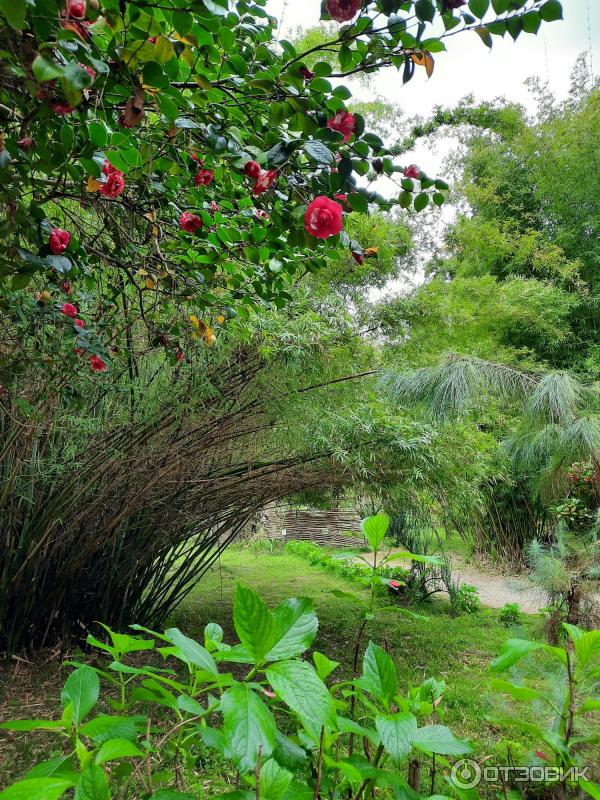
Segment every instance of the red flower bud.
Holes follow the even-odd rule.
[[[77,327],[81,329],[84,329],[85,327],[85,323],[80,319],[75,319],[74,324]]]
[[[413,164],[403,169],[403,175],[408,178],[419,179],[420,177],[420,168],[415,164]]]
[[[17,144],[22,151],[27,151],[33,148],[34,144],[32,137],[23,137],[17,141]]]
[[[195,177],[195,186],[207,186],[211,184],[214,178],[214,173],[212,170],[204,169],[200,169],[197,173]]]
[[[302,76],[306,81],[310,81],[311,79],[315,77],[315,73],[311,71],[306,67],[302,64],[299,69],[299,71]]]
[[[74,18],[79,19],[83,19],[86,14],[86,0],[69,0],[67,4],[67,15]]]
[[[61,287],[65,294],[70,295],[70,294],[72,290],[72,285],[70,281],[63,281],[61,285]]]
[[[196,233],[199,228],[203,227],[203,223],[200,217],[188,211],[184,211],[179,218],[179,224],[181,229],[189,233]]]
[[[51,108],[55,114],[62,116],[68,115],[72,113],[75,109],[66,103],[56,102],[51,103]]]
[[[92,355],[89,360],[90,368],[91,366],[92,371],[99,372],[103,372],[107,371],[108,367],[106,363],[97,355]]]
[[[49,247],[52,253],[56,255],[60,255],[67,249],[72,235],[67,231],[55,227],[51,232],[49,238]]]
[[[66,316],[70,318],[75,319],[78,313],[78,309],[73,304],[69,303],[64,303],[61,307],[61,313]]]
[[[182,362],[184,359],[184,354],[183,350],[179,349],[176,354],[177,363],[178,362]]]
[[[261,168],[258,162],[252,160],[245,163],[243,170],[245,175],[251,178],[257,179],[261,172]]]
[[[356,262],[360,265],[364,264],[364,257],[361,253],[352,251],[352,256]]]

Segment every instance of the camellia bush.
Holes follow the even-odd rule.
[[[99,373],[131,367],[135,354],[154,348],[166,350],[174,367],[186,358],[186,343],[193,338],[214,346],[217,326],[263,303],[283,309],[290,300],[289,286],[307,270],[315,270],[346,247],[358,262],[376,255],[366,242],[352,241],[345,231],[345,218],[352,213],[368,213],[370,207],[416,209],[443,204],[447,184],[417,166],[395,162],[379,137],[366,131],[364,118],[352,111],[351,92],[339,79],[393,65],[406,83],[419,69],[430,76],[446,37],[461,32],[477,34],[488,47],[495,35],[536,33],[542,22],[562,18],[559,0],[376,0],[325,0],[321,16],[340,25],[332,39],[303,54],[287,40],[276,41],[277,22],[265,12],[265,2],[217,0],[0,0],[0,193],[2,249],[0,256],[0,308],[4,329],[0,360],[2,392],[10,395],[16,375],[27,365],[42,368],[49,379],[80,368]],[[380,174],[391,180],[394,191],[381,195],[374,184]]]

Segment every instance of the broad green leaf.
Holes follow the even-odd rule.
[[[33,719],[31,720],[11,720],[1,723],[0,724],[0,729],[19,731],[46,730],[62,730],[64,727],[61,721],[39,720]]]
[[[595,800],[600,800],[600,785],[594,782],[588,781],[580,778],[578,782],[578,786],[582,788],[587,794]]]
[[[252,656],[256,663],[261,663],[274,644],[274,636],[275,622],[269,610],[261,598],[253,591],[237,583],[234,600],[234,626],[241,643]]]
[[[72,761],[70,756],[59,757],[38,763],[29,770],[24,777],[24,779],[45,778],[57,778],[69,781],[74,786],[78,779],[78,775],[73,769]]]
[[[363,520],[361,524],[362,531],[365,536],[370,547],[374,551],[378,550],[384,539],[388,531],[390,523],[389,517],[383,513],[375,516],[368,517]]]
[[[587,667],[592,662],[600,662],[600,630],[594,630],[583,633],[578,639],[573,639],[578,669]]]
[[[363,658],[363,672],[359,682],[361,687],[372,694],[376,699],[381,701],[388,708],[397,690],[397,673],[395,664],[388,654],[381,648],[370,641]]]
[[[336,589],[330,591],[331,594],[337,598],[350,602],[354,605],[362,607],[366,607],[365,602],[361,598],[356,595],[352,593],[346,592]]]
[[[165,631],[166,636],[182,653],[184,660],[212,674],[218,674],[218,669],[214,659],[207,649],[182,633],[176,628],[172,628]]]
[[[142,751],[132,742],[127,739],[121,738],[115,738],[104,742],[96,756],[95,761],[96,765],[101,765],[110,761],[130,757],[139,757],[144,755]]]
[[[131,717],[125,717],[102,715],[90,720],[80,727],[80,734],[84,735],[93,740],[95,744],[101,744],[111,739],[126,739],[130,741],[136,741],[137,737],[136,720]]]
[[[418,729],[413,740],[413,746],[428,753],[433,753],[445,755],[457,755],[472,752],[472,747],[468,742],[458,739],[448,727],[439,725],[429,725]]]
[[[216,623],[210,623],[205,626],[204,633],[204,637],[205,647],[211,652],[216,649],[218,649],[218,645],[220,645],[223,639],[223,630],[221,626]]]
[[[539,8],[539,13],[542,20],[546,22],[557,21],[563,19],[563,12],[561,2],[558,0],[548,0]]]
[[[76,788],[74,800],[110,800],[110,791],[107,777],[104,771],[100,766],[94,765],[90,765],[82,772]]]
[[[435,8],[432,0],[418,0],[415,4],[415,12],[419,20],[426,22],[432,22],[435,16]]]
[[[490,0],[469,0],[469,8],[473,15],[481,19],[485,15],[488,10],[490,4]]]
[[[275,663],[266,670],[266,675],[273,689],[277,694],[300,718],[305,727],[314,734],[319,735],[322,727],[330,729],[335,728],[335,716],[332,697],[312,666],[306,662],[295,660]]]
[[[81,723],[85,717],[98,701],[99,691],[99,682],[97,674],[91,667],[83,666],[78,669],[70,675],[61,693],[61,701],[64,708],[71,702],[73,706],[73,720],[75,724]]]
[[[273,639],[275,643],[266,656],[267,661],[274,661],[288,659],[301,654],[310,647],[317,633],[318,627],[318,621],[312,600],[305,598],[297,599],[293,598],[286,600],[277,607],[272,614],[274,625]]]
[[[272,755],[279,765],[293,772],[303,768],[306,764],[307,758],[305,750],[284,734],[277,730],[276,733],[276,745]]]
[[[360,725],[353,720],[343,717],[337,716],[337,725],[339,730],[344,732],[353,733],[368,740],[376,747],[380,744],[381,738],[376,730],[366,728]]]
[[[530,653],[543,647],[542,643],[519,639],[512,639],[505,642],[502,646],[499,655],[491,664],[491,670],[494,672],[501,672],[511,667]]]
[[[38,82],[42,83],[50,81],[60,77],[63,73],[63,68],[54,62],[42,56],[37,55],[32,64],[32,70]]]
[[[317,141],[313,141],[311,140],[306,143],[304,147],[305,151],[309,157],[322,164],[330,164],[334,162],[335,158],[333,153],[324,143]]]
[[[292,780],[292,774],[282,767],[272,758],[263,764],[260,774],[260,796],[262,800],[282,800]]]
[[[0,0],[0,10],[7,20],[11,27],[17,30],[21,30],[24,26],[26,18],[27,6],[27,0]]]
[[[260,748],[263,759],[271,755],[274,749],[276,728],[274,718],[269,709],[256,693],[245,684],[239,683],[226,691],[221,699],[220,706],[224,719],[223,731],[227,742],[227,756],[233,759],[239,770],[243,772],[253,770],[256,766]]]
[[[339,662],[331,660],[326,656],[318,651],[314,651],[312,655],[318,676],[322,681],[326,681],[330,674],[339,666]]]
[[[64,794],[74,784],[69,780],[47,777],[49,778],[37,778],[24,780],[12,785],[0,792],[0,800],[56,800]]]
[[[396,765],[397,765],[407,756],[411,749],[414,738],[417,732],[417,720],[412,714],[403,712],[393,715],[376,717],[375,721],[376,727],[386,752],[391,756]]]
[[[537,690],[527,687],[517,685],[507,681],[506,681],[496,679],[491,682],[491,685],[495,690],[509,694],[516,699],[523,702],[527,702],[538,699],[543,700],[545,699],[542,693]]]

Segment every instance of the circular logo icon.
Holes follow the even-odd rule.
[[[464,759],[454,763],[451,773],[451,780],[456,787],[462,789],[472,789],[480,783],[481,777],[481,767],[473,760]]]

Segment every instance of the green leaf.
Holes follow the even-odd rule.
[[[270,756],[274,749],[276,728],[275,721],[269,709],[256,693],[245,684],[239,683],[226,691],[221,699],[220,706],[224,719],[223,731],[227,742],[227,750],[226,755],[234,760],[239,770],[243,772],[253,770],[256,766],[260,748],[264,759]]]
[[[424,22],[432,22],[435,16],[435,8],[431,0],[418,0],[415,4],[415,12],[418,19]]]
[[[334,670],[339,666],[340,662],[330,660],[327,656],[315,650],[312,655],[318,676],[324,682]]]
[[[596,783],[585,780],[580,778],[578,782],[578,786],[582,788],[587,794],[595,800],[600,800],[600,785]]]
[[[0,792],[0,800],[56,800],[64,794],[74,784],[69,780],[58,778],[35,778],[18,782]]]
[[[317,141],[307,141],[304,148],[308,156],[317,162],[323,164],[330,164],[334,162],[335,158],[333,153],[324,143]]]
[[[356,595],[352,593],[346,592],[336,589],[330,591],[330,593],[337,598],[351,603],[354,605],[364,608],[366,605],[362,599]]]
[[[394,762],[398,765],[406,755],[410,752],[413,740],[417,732],[417,719],[410,713],[403,712],[389,716],[378,716],[375,720],[376,727],[386,752],[391,756]]]
[[[539,14],[542,20],[546,22],[557,21],[563,19],[563,11],[561,2],[558,0],[547,0],[547,2],[542,5],[539,10]]]
[[[472,747],[468,742],[458,739],[448,727],[439,725],[429,725],[418,729],[413,740],[413,746],[427,753],[433,753],[445,755],[457,755],[472,752]]]
[[[46,730],[62,730],[64,727],[61,721],[56,721],[32,719],[33,720],[11,720],[1,723],[0,724],[0,729],[19,731]]]
[[[523,26],[523,30],[527,33],[533,34],[537,34],[542,22],[540,15],[538,11],[533,10],[523,15],[522,20]]]
[[[130,757],[139,757],[145,754],[133,743],[127,739],[121,738],[115,738],[104,742],[96,756],[95,761],[96,765],[101,765],[109,761]]]
[[[82,772],[76,788],[74,800],[110,800],[110,791],[107,777],[104,771],[100,766],[94,765],[90,765]]]
[[[318,627],[318,621],[312,600],[305,598],[292,598],[284,601],[275,609],[272,615],[274,623],[274,638],[275,644],[267,654],[266,659],[272,661],[288,659],[301,654],[310,647],[317,633]]]
[[[518,701],[527,702],[539,699],[544,700],[543,694],[537,690],[527,687],[517,685],[507,681],[506,681],[496,679],[491,682],[491,687],[498,691],[508,693]]]
[[[182,653],[184,660],[214,675],[218,674],[218,669],[214,659],[207,649],[182,633],[176,628],[172,628],[165,631],[165,635],[171,643],[175,645]]]
[[[469,0],[469,9],[474,15],[480,19],[482,19],[488,11],[490,3],[490,0]]]
[[[383,513],[375,516],[368,517],[363,520],[361,524],[361,529],[366,538],[369,545],[373,551],[377,551],[382,543],[388,531],[390,523],[389,517]]]
[[[134,742],[137,738],[136,722],[132,717],[104,716],[101,715],[90,720],[83,725],[80,729],[80,734],[87,736],[97,744],[101,744],[111,739],[127,739]]]
[[[302,769],[306,764],[307,757],[305,750],[284,734],[277,730],[276,733],[276,745],[272,755],[280,765],[293,772]]]
[[[335,725],[335,716],[332,698],[327,688],[318,676],[315,670],[306,662],[295,660],[276,663],[266,670],[266,675],[275,693],[299,716],[306,729],[319,736],[322,727],[333,729]]]
[[[251,590],[237,583],[234,599],[234,626],[241,643],[252,656],[256,663],[261,663],[274,644],[274,633],[275,625],[274,620],[268,608],[259,596]]]
[[[37,55],[32,64],[32,70],[35,77],[38,82],[42,83],[53,80],[60,77],[63,73],[63,68],[62,68],[54,62],[47,59],[42,56]]]
[[[500,672],[505,670],[512,666],[530,653],[543,647],[541,643],[534,642],[529,640],[516,639],[512,639],[507,641],[502,645],[499,656],[491,663],[491,670],[494,672]]]
[[[260,796],[262,800],[282,800],[292,780],[292,774],[280,766],[273,758],[265,762],[261,769],[260,776]]]
[[[417,212],[424,210],[427,206],[429,202],[429,195],[425,193],[420,193],[415,197],[414,202],[414,207]]]
[[[397,690],[397,671],[394,663],[388,654],[381,648],[371,641],[366,649],[363,660],[363,672],[360,682],[361,687],[372,694],[376,698],[382,702],[388,708]]]
[[[82,666],[70,675],[61,693],[61,701],[64,709],[71,702],[73,706],[73,720],[75,724],[79,724],[96,704],[98,700],[99,692],[99,681],[95,670],[87,666]]]
[[[27,0],[0,0],[0,12],[4,15],[11,27],[17,30],[21,30],[24,26],[26,18],[27,6]]]
[[[150,800],[197,800],[196,795],[181,792],[169,789],[160,789],[153,793]]]
[[[595,662],[600,659],[600,630],[593,630],[585,632],[581,631],[581,635],[576,637],[570,632],[577,658],[577,669],[585,668],[591,662]]]
[[[72,88],[76,90],[82,90],[92,85],[92,78],[86,70],[76,62],[72,62],[64,68],[63,77],[65,82]]]

